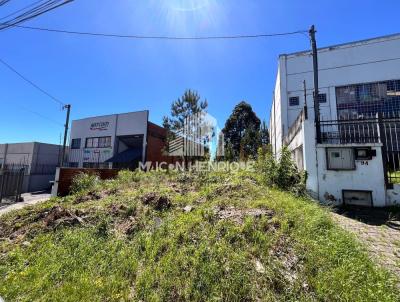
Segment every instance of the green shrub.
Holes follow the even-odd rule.
[[[270,148],[260,148],[258,151],[258,157],[256,165],[256,168],[259,173],[259,176],[263,182],[270,186],[275,186],[283,190],[290,191],[298,195],[304,195],[306,192],[306,172],[299,172],[295,164],[292,159],[291,154],[288,148],[284,146],[281,151],[280,155],[278,159],[274,157]]]
[[[100,181],[99,175],[95,174],[79,173],[78,175],[73,178],[71,188],[71,193],[74,194],[81,192],[95,190],[95,188],[99,185]]]

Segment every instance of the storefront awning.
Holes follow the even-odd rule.
[[[106,161],[106,162],[111,163],[128,163],[142,159],[142,148],[132,148],[124,151],[115,155]]]

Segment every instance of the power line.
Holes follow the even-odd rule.
[[[18,107],[23,110],[31,113],[39,117],[40,117],[60,126],[64,127],[65,126],[61,123],[47,116],[35,111],[20,105],[16,105],[16,107]]]
[[[236,35],[207,36],[156,36],[137,35],[117,34],[113,34],[97,32],[90,32],[74,31],[59,29],[39,27],[16,25],[11,25],[11,26],[24,29],[67,34],[77,35],[92,36],[97,36],[115,38],[145,39],[164,40],[212,40],[235,39],[244,39],[263,38],[272,37],[293,35],[307,33],[307,30],[302,30],[290,32],[275,33],[269,34],[258,34]]]
[[[28,6],[13,13],[7,16],[11,16],[30,7],[35,4],[39,3],[39,4],[28,10],[24,12],[12,19],[0,24],[0,31],[27,21],[48,12],[60,7],[73,1],[74,0],[48,0],[42,3],[40,1]],[[7,17],[1,18],[3,19]]]
[[[0,2],[0,6],[1,6],[9,2],[11,0],[1,0]]]
[[[54,101],[63,106],[65,106],[65,104],[60,100],[55,97],[36,84],[32,81],[27,78],[2,59],[0,57],[0,63],[7,67],[8,69],[12,71],[25,81],[34,87],[41,92],[46,95]]]
[[[44,1],[45,0],[40,0],[35,2],[34,2],[29,5],[26,6],[20,9],[19,9],[16,11],[5,16],[0,18],[0,20],[3,20],[25,10],[37,4],[39,4],[39,3]]]

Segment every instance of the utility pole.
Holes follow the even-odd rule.
[[[315,32],[315,27],[316,26],[312,25],[309,31],[312,49],[313,63],[314,85],[314,109],[315,119],[316,133],[316,137],[317,143],[321,143],[321,131],[320,124],[319,91],[318,70],[318,62],[317,45],[315,36],[316,30]]]
[[[66,119],[65,126],[63,145],[62,154],[60,162],[60,166],[63,166],[65,158],[66,148],[67,139],[69,126],[69,122],[71,105],[69,104],[67,104],[63,106],[63,109],[67,109]]]
[[[308,118],[308,114],[307,99],[307,95],[306,82],[304,79],[303,83],[304,97],[304,119],[307,120]]]

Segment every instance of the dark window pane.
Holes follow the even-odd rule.
[[[325,94],[319,94],[318,97],[319,103],[326,103],[327,101],[327,95]]]
[[[71,144],[71,149],[80,149],[81,145],[81,139],[79,138],[75,139],[72,139]]]
[[[299,104],[299,97],[290,97],[289,100],[289,106],[298,106]]]

